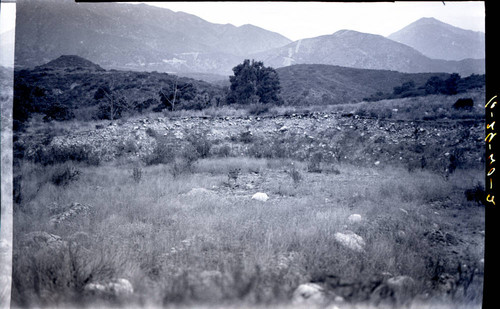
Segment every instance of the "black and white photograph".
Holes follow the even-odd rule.
[[[0,308],[165,308],[392,309],[482,309],[485,286],[485,226],[487,209],[495,204],[492,190],[495,159],[488,145],[494,138],[494,122],[486,126],[485,105],[492,117],[496,100],[486,95],[486,17],[485,1],[355,2],[92,2],[68,0],[1,0],[0,69],[2,148],[1,232],[0,247]]]

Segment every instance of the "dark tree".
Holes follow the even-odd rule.
[[[94,94],[94,99],[100,102],[97,117],[100,119],[106,119],[113,120],[121,118],[124,112],[128,110],[129,106],[126,98],[117,94],[116,87],[111,87],[107,85],[103,85],[98,88]]]
[[[281,88],[278,74],[273,68],[264,66],[263,62],[246,60],[242,63],[233,68],[234,76],[230,77],[231,86],[227,99],[228,103],[239,103],[243,104],[256,103],[273,103],[278,104],[282,101],[279,96]]]
[[[445,80],[445,94],[451,95],[453,94],[457,94],[458,90],[457,92],[458,82],[459,82],[461,78],[459,74],[455,73],[453,73],[449,78]]]
[[[61,121],[73,119],[74,118],[74,114],[69,107],[56,101],[55,103],[48,107],[44,113],[45,113],[44,120],[48,121],[51,120]]]
[[[393,93],[396,95],[402,94],[413,90],[415,89],[415,85],[414,81],[409,81],[404,83],[400,86],[398,86],[393,88]]]
[[[436,76],[432,76],[432,77],[428,79],[425,85],[425,88],[426,94],[435,94],[442,93],[445,91],[446,87],[445,83],[440,77]]]
[[[193,84],[180,82],[177,77],[171,84],[166,87],[163,87],[159,92],[160,99],[161,103],[154,111],[160,111],[166,108],[172,111],[183,101],[189,101],[193,99],[196,95],[197,91]]]

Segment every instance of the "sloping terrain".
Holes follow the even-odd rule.
[[[485,59],[485,34],[481,32],[466,30],[444,23],[434,18],[421,18],[400,30],[388,36],[387,38],[404,44],[412,47],[428,57],[435,59],[454,60],[461,60],[469,58],[474,59]]]
[[[282,89],[281,93],[287,103],[294,105],[335,104],[357,102],[374,95],[379,92],[386,93],[392,93],[394,88],[406,82],[414,81],[416,88],[423,86],[431,76],[436,76],[445,80],[449,75],[445,73],[402,73],[394,71],[362,69],[351,68],[332,65],[310,64],[300,64],[279,68],[276,70],[279,76]]]
[[[262,61],[266,64],[276,68],[296,64],[325,64],[368,69],[391,70],[410,73],[427,72],[435,72],[458,73],[465,76],[472,74],[482,74],[485,70],[484,60],[450,61],[432,59],[425,56],[413,48],[378,35],[368,34],[350,30],[340,30],[333,34],[300,40],[278,48],[253,55],[254,58]]]
[[[239,27],[210,23],[193,15],[155,7],[143,4],[139,5],[111,3],[77,3],[65,0],[37,1],[24,0],[17,3],[16,52],[16,65],[20,67],[30,67],[44,63],[63,55],[72,54],[86,58],[106,68],[125,68],[133,70],[150,70],[175,72],[179,71],[230,74],[232,68],[248,54],[288,44],[290,40],[278,34],[254,26],[246,25]]]

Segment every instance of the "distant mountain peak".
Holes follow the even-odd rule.
[[[443,24],[445,23],[433,17],[423,17],[419,19],[414,23],[419,23],[424,24],[422,23],[433,24]]]
[[[387,38],[409,46],[419,51],[428,57],[435,59],[451,60],[478,59],[485,59],[485,33],[459,28],[431,17],[424,17],[410,24],[398,31],[388,36]]]
[[[38,69],[43,68],[63,69],[68,68],[77,68],[93,70],[98,71],[106,71],[102,67],[88,60],[76,55],[63,55],[43,65],[37,67]]]

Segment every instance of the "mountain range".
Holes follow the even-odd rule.
[[[76,3],[66,0],[51,0],[45,1],[24,0],[17,2],[16,33],[16,66],[32,66],[39,65],[66,54],[78,55],[108,68],[142,70],[201,72],[219,72],[229,75],[232,67],[242,59],[253,53],[284,45],[292,41],[283,36],[251,25],[245,25],[238,27],[228,24],[224,25],[210,23],[196,16],[143,4],[137,5],[113,3]]]
[[[485,34],[481,32],[461,29],[442,22],[434,18],[421,18],[400,30],[388,36],[389,39],[405,44],[419,51],[426,56],[431,58],[449,60],[478,59],[485,59]]]
[[[484,60],[468,59],[457,61],[434,59],[425,56],[413,48],[401,43],[391,40],[379,35],[368,34],[350,30],[340,30],[331,35],[327,35],[296,41],[281,47],[255,54],[254,57],[273,67],[279,67],[297,64],[325,64],[367,69],[391,70],[410,73],[431,72],[456,72],[462,75],[479,74],[484,72]]]
[[[151,6],[145,4],[101,3],[77,3],[67,0],[19,0],[17,4],[15,65],[19,68],[35,67],[63,55],[78,55],[108,69],[169,72],[193,77],[200,73],[200,77],[212,80],[227,78],[232,72],[232,68],[247,58],[264,61],[265,65],[277,68],[297,64],[326,64],[358,68],[390,70],[409,73],[428,72],[456,72],[462,75],[483,74],[485,70],[484,51],[484,44],[472,44],[472,36],[462,35],[464,30],[439,22],[426,23],[434,27],[434,36],[445,35],[450,39],[418,46],[419,39],[429,30],[429,26],[423,27],[424,22],[416,22],[388,37],[347,30],[338,31],[332,34],[293,42],[282,35],[251,25],[236,26],[210,23],[194,15]],[[443,44],[455,46],[471,46],[475,50],[468,53],[461,52],[467,59],[457,55],[447,58],[431,57],[428,44],[444,50]],[[407,39],[407,44],[396,41]]]

